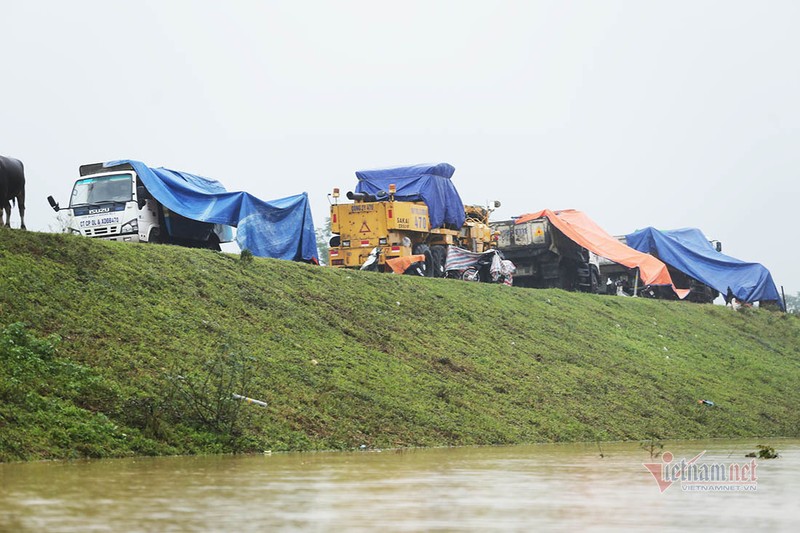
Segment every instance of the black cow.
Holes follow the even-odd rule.
[[[11,228],[10,222],[12,201],[16,201],[18,207],[21,220],[21,229],[25,229],[24,217],[25,205],[25,185],[24,168],[22,162],[16,159],[0,156],[0,227],[3,223],[3,210],[5,213],[5,226]]]

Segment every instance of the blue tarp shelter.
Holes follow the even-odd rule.
[[[371,194],[381,199],[386,198],[390,183],[396,186],[395,199],[399,201],[423,201],[427,206],[431,228],[438,228],[448,224],[460,229],[465,220],[464,204],[451,180],[455,168],[446,162],[437,164],[423,165],[385,169],[356,171],[356,175],[359,181],[355,192]]]
[[[229,192],[217,181],[183,172],[162,168],[150,168],[140,161],[122,160],[106,163],[105,167],[126,163],[133,167],[144,185],[156,200],[173,212],[193,220],[237,227],[236,241],[242,249],[247,249],[257,256],[300,261],[318,261],[318,255],[315,232],[308,197],[306,193],[266,202],[246,192]]]
[[[649,227],[626,235],[627,245],[642,252],[655,254],[663,262],[715,289],[724,295],[731,295],[743,302],[770,301],[777,301],[778,305],[783,307],[778,291],[769,271],[759,263],[748,263],[718,252],[698,228],[690,228],[662,231]]]

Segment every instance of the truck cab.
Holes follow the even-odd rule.
[[[149,192],[131,165],[126,163],[107,167],[99,163],[80,166],[80,178],[74,183],[70,197],[67,217],[63,222],[68,233],[107,240],[134,242],[170,243],[193,247],[201,247],[219,250],[220,242],[230,242],[234,235],[231,227],[188,219],[173,212],[158,202]],[[55,211],[62,210],[51,195],[48,200]]]

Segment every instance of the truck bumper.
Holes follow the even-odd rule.
[[[136,234],[126,234],[114,235],[102,237],[95,237],[103,240],[112,241],[137,242],[142,242],[139,237],[138,233]]]
[[[329,252],[329,265],[333,267],[346,268],[360,268],[366,261],[375,245],[368,245],[370,246],[344,248],[340,247],[336,248],[331,248]],[[411,247],[404,247],[380,246],[381,250],[381,254],[378,259],[379,265],[385,265],[387,259],[411,255]]]

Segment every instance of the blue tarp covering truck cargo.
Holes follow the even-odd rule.
[[[448,225],[460,229],[465,220],[464,204],[451,180],[455,168],[447,163],[431,164],[386,169],[357,171],[356,175],[359,181],[355,192],[369,194],[385,200],[390,184],[396,185],[395,199],[399,201],[422,201],[427,205],[430,225],[431,228],[439,228]]]
[[[664,231],[649,227],[626,236],[627,245],[641,252],[656,254],[660,260],[726,295],[731,295],[742,302],[775,301],[779,306],[784,307],[778,291],[769,271],[759,263],[748,263],[718,252],[699,229],[692,228]]]
[[[247,249],[257,256],[300,261],[318,261],[318,256],[315,232],[308,198],[306,193],[267,202],[259,199],[246,192],[227,192],[219,182],[203,177],[164,168],[150,168],[140,161],[123,160],[106,163],[105,167],[126,163],[132,166],[144,185],[155,199],[170,210],[189,219],[237,227],[236,241],[242,249]]]

